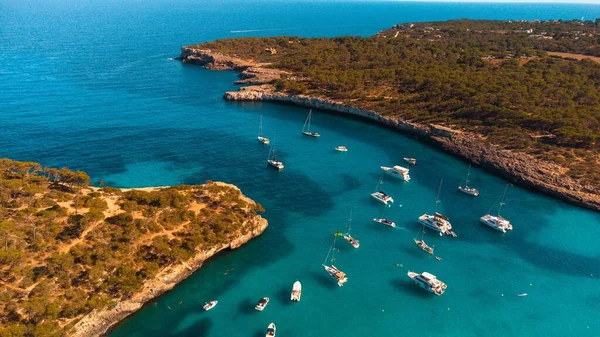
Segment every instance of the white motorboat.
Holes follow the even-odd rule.
[[[427,272],[424,272],[420,274],[413,272],[409,271],[407,274],[413,281],[416,284],[420,287],[438,296],[444,293],[447,287],[445,283],[437,279],[436,276]]]
[[[284,169],[284,165],[283,162],[277,160],[276,157],[274,149],[271,148],[269,152],[269,155],[267,161],[268,165],[279,170],[280,171]]]
[[[477,196],[479,195],[479,191],[475,188],[471,187],[468,186],[469,182],[469,178],[471,165],[470,164],[468,170],[467,175],[465,181],[465,185],[459,185],[458,190],[466,194],[468,194],[473,196]]]
[[[207,311],[208,311],[215,307],[218,303],[218,301],[214,300],[216,301],[212,301],[205,303],[205,305],[203,307],[204,310]]]
[[[259,311],[263,311],[264,309],[268,304],[270,300],[269,297],[263,297],[263,298],[259,300],[255,307],[255,309]]]
[[[320,137],[320,134],[316,132],[311,132],[310,129],[311,123],[312,109],[310,110],[302,130],[302,134],[307,136],[316,138]]]
[[[382,224],[395,228],[396,226],[395,222],[391,220],[383,218],[374,218],[373,220],[374,222]]]
[[[335,150],[341,152],[346,152],[349,150],[344,146],[340,146],[342,145],[335,147]]]
[[[403,158],[404,162],[408,163],[412,165],[417,165],[417,160],[414,158],[405,157]]]
[[[293,284],[293,286],[291,294],[291,301],[295,302],[299,302],[301,300],[302,290],[301,282],[297,281]]]
[[[393,177],[401,179],[405,181],[410,181],[409,169],[397,165],[392,167],[381,166],[381,169],[387,174]]]
[[[276,327],[274,323],[270,323],[267,329],[265,337],[275,337],[276,335]]]
[[[263,130],[262,123],[262,115],[260,116],[259,131],[257,139],[260,140],[258,141],[266,145],[270,144],[270,142],[269,138],[263,136],[262,133],[262,128]]]
[[[491,209],[495,206],[492,206],[488,212],[488,213],[480,218],[480,221],[484,224],[498,231],[505,233],[509,230],[513,230],[513,227],[509,220],[503,218],[500,214],[502,207],[504,204],[504,199],[509,185],[507,185],[504,192],[498,207],[498,212],[495,216],[490,214]]]

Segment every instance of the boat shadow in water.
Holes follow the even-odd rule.
[[[311,277],[324,287],[330,289],[335,289],[339,287],[336,281],[331,277],[327,275],[325,270],[323,270],[322,273],[315,272],[311,272]]]
[[[259,312],[255,309],[254,309],[256,302],[249,298],[245,298],[239,302],[238,307],[238,313],[245,315],[253,314],[254,313]]]
[[[282,288],[277,291],[276,298],[282,305],[287,306],[294,304],[295,303],[291,301],[291,287],[290,289],[284,288]]]
[[[393,279],[389,281],[392,286],[403,293],[403,294],[407,294],[416,298],[420,298],[421,299],[426,298],[430,298],[435,295],[433,295],[415,285],[407,278],[406,280],[402,279]]]
[[[167,336],[178,337],[192,337],[205,336],[209,336],[212,329],[213,325],[212,321],[208,318],[202,318],[185,329],[181,331],[173,332]]]

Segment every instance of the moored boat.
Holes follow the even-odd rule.
[[[274,323],[270,323],[267,329],[265,337],[275,337],[276,335],[276,325]]]
[[[337,235],[334,234],[334,239],[329,251],[322,265],[327,273],[333,278],[337,281],[338,286],[342,286],[348,281],[346,274],[339,269],[334,265],[335,257],[334,257],[336,249],[335,246]],[[330,256],[332,257],[329,261],[329,265],[326,264]]]
[[[295,302],[299,302],[301,300],[302,290],[301,282],[297,281],[293,284],[293,286],[291,294],[291,301]]]
[[[391,220],[383,218],[373,218],[373,220],[374,222],[382,224],[395,228],[396,226],[395,222]]]
[[[425,214],[421,215],[418,220],[422,225],[434,230],[440,233],[440,236],[446,235],[450,235],[456,238],[456,234],[452,230],[452,226],[447,216],[437,212],[437,206],[440,201],[439,198],[441,190],[442,181],[440,181],[437,198],[435,204],[435,209],[433,215]]]
[[[260,117],[259,131],[257,139],[262,143],[266,145],[270,144],[270,142],[269,138],[263,136],[262,133],[262,114]]]
[[[343,234],[343,238],[350,244],[355,248],[359,248],[360,244],[358,240],[351,236],[350,232],[351,228],[352,216],[352,210],[351,210],[348,222],[345,233]]]
[[[311,132],[310,130],[312,113],[312,109],[310,109],[306,120],[302,130],[302,134],[307,136],[316,138],[320,137],[320,134],[316,132]]]
[[[387,207],[389,203],[393,203],[394,201],[392,197],[386,194],[386,193],[379,189],[379,186],[382,184],[383,176],[381,176],[376,187],[375,192],[371,194],[371,195],[374,199],[384,203]]]
[[[271,148],[269,152],[269,155],[267,161],[268,165],[280,171],[284,169],[284,165],[283,162],[277,160],[274,149]]]
[[[465,181],[465,185],[459,185],[458,190],[466,194],[468,194],[473,196],[477,196],[479,195],[479,191],[475,188],[471,187],[468,186],[469,182],[469,178],[471,165],[470,164],[468,170],[467,175]]]
[[[410,181],[409,169],[396,165],[397,166],[389,167],[385,166],[381,166],[381,169],[387,174],[393,177],[401,179],[405,181]]]
[[[509,185],[507,185],[504,192],[498,207],[498,212],[495,216],[490,214],[491,209],[495,206],[492,206],[488,212],[488,213],[480,218],[480,221],[484,224],[498,231],[505,233],[509,230],[513,230],[513,227],[509,220],[506,219],[501,216],[500,213],[504,204],[504,200]]]
[[[409,271],[407,274],[413,281],[416,284],[420,287],[438,296],[444,293],[447,287],[445,283],[439,280],[438,280],[436,276],[427,272],[424,272],[420,274],[413,272]]]
[[[335,147],[335,150],[341,152],[346,152],[349,150],[344,146],[340,145],[340,146]]]
[[[417,160],[415,158],[405,157],[402,159],[407,163],[408,163],[412,165],[417,165]]]
[[[421,248],[424,251],[431,255],[435,254],[434,253],[434,249],[426,244],[424,240],[420,240],[414,239],[415,244]]]
[[[216,301],[212,301],[205,303],[205,305],[203,307],[204,310],[207,311],[208,311],[215,307],[218,303],[218,301],[214,300]]]
[[[265,307],[266,307],[270,300],[269,297],[262,297],[258,302],[255,307],[255,309],[259,311],[263,311]]]

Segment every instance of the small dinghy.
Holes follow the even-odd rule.
[[[203,309],[206,311],[208,311],[215,307],[218,303],[218,301],[214,300],[216,301],[211,301],[207,303],[205,303],[204,307],[203,305]]]
[[[417,160],[414,158],[404,157],[403,160],[407,163],[411,164],[412,165],[417,165]]]
[[[265,307],[266,307],[269,302],[269,297],[263,297],[263,298],[259,300],[255,307],[255,309],[259,311],[263,311]]]
[[[270,323],[267,329],[267,331],[265,337],[275,337],[276,335],[276,327],[274,323]]]
[[[527,293],[521,293],[517,295],[520,297],[524,297],[528,295]]]

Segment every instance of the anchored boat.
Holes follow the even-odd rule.
[[[414,158],[404,157],[403,160],[407,163],[411,164],[412,165],[417,165],[417,160]]]
[[[302,130],[302,134],[306,136],[317,138],[320,137],[320,134],[316,132],[311,132],[310,129],[311,123],[312,109],[310,109],[306,120]]]
[[[407,274],[413,281],[416,285],[438,296],[444,293],[447,287],[445,283],[437,279],[436,276],[427,272],[424,272],[420,274],[413,272],[409,271]]]
[[[322,265],[327,273],[333,278],[337,281],[338,286],[343,286],[347,282],[347,278],[346,274],[339,269],[333,264],[335,261],[335,256],[334,258],[336,248],[335,247],[336,240],[338,235],[334,235],[334,239],[329,251]],[[330,255],[331,257],[329,266],[326,264]]]
[[[263,297],[263,298],[259,300],[255,307],[255,309],[259,311],[263,311],[265,307],[266,307],[270,300],[269,297]]]
[[[409,169],[397,165],[392,167],[381,166],[381,169],[387,174],[393,177],[401,179],[405,181],[410,181]]]
[[[259,130],[258,137],[257,137],[260,142],[266,145],[270,144],[270,142],[269,138],[263,136],[262,133],[263,126],[262,125],[262,114],[260,117]]]
[[[214,300],[216,301],[212,301],[205,303],[205,305],[203,307],[204,310],[207,311],[208,311],[215,307],[218,303],[218,301]]]
[[[374,218],[373,220],[374,222],[382,224],[395,228],[396,226],[395,222],[391,220],[383,218]]]
[[[490,214],[491,209],[495,206],[492,206],[488,212],[488,213],[480,218],[480,221],[484,224],[498,231],[505,233],[509,230],[513,230],[513,227],[509,220],[503,218],[500,214],[502,207],[504,204],[504,199],[509,185],[507,184],[499,205],[498,212],[496,216]]]
[[[293,286],[291,294],[291,301],[295,302],[299,302],[301,300],[302,290],[301,282],[297,281],[293,284]]]
[[[351,209],[350,215],[346,229],[345,233],[343,234],[343,238],[355,248],[359,248],[360,244],[359,241],[354,238],[350,235],[351,226],[352,218],[352,211]]]
[[[371,194],[372,197],[377,200],[383,203],[387,206],[389,203],[393,203],[394,201],[392,197],[388,195],[384,192],[379,189],[379,187],[382,183],[383,176],[381,176],[379,181],[376,187],[375,192]]]
[[[274,323],[270,323],[267,329],[267,331],[265,336],[268,337],[275,337],[276,335],[276,327]]]
[[[447,235],[451,235],[455,237],[457,236],[452,230],[452,226],[447,217],[441,213],[437,212],[437,206],[440,201],[439,198],[442,182],[441,180],[438,191],[437,201],[436,199],[434,214],[433,215],[425,214],[421,215],[418,219],[421,224],[440,233],[440,236]]]
[[[349,150],[344,146],[340,146],[342,145],[335,147],[335,150],[341,152],[346,152]]]
[[[275,150],[271,147],[267,161],[268,165],[280,171],[283,170],[284,166],[284,164],[276,159]]]
[[[473,196],[477,196],[479,195],[479,191],[475,188],[471,187],[468,186],[469,180],[470,170],[471,166],[470,164],[468,170],[467,175],[465,181],[465,186],[459,185],[458,190],[466,194],[472,195]]]

